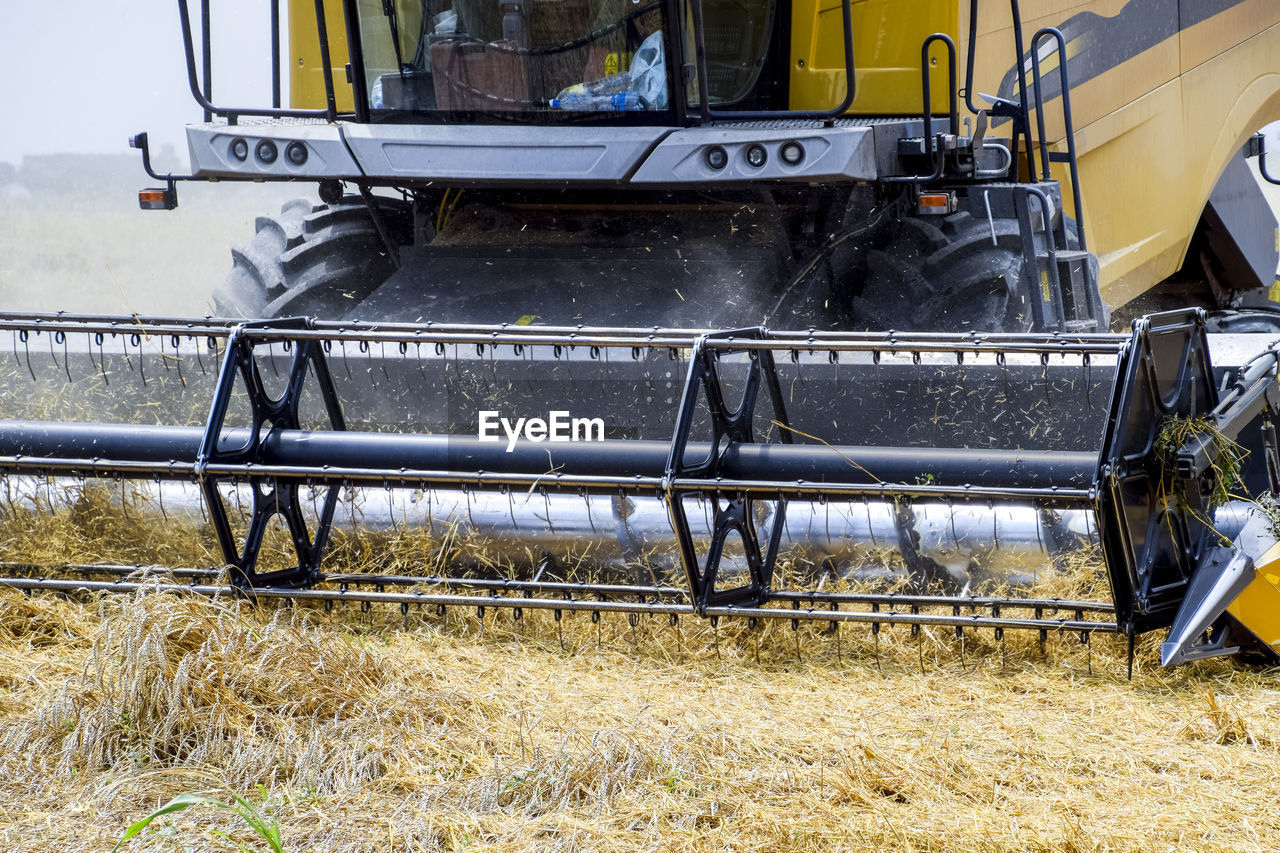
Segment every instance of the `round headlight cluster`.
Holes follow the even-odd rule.
[[[280,158],[280,149],[275,141],[268,139],[261,139],[254,144],[253,151],[256,161],[265,166],[272,166]],[[305,143],[297,141],[288,142],[284,149],[285,160],[294,167],[300,167],[306,164],[309,158],[309,149]],[[250,141],[242,137],[236,137],[230,142],[227,150],[231,159],[243,163],[249,159]]]
[[[797,140],[789,140],[778,146],[777,155],[785,166],[797,167],[805,160],[806,152],[802,143]],[[763,143],[751,143],[741,150],[741,157],[746,166],[752,169],[763,169],[769,161],[769,151]],[[713,171],[721,171],[729,165],[730,155],[726,148],[720,145],[713,145],[703,149],[704,164]]]

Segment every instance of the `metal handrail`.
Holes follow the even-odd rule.
[[[924,40],[921,52],[921,60],[924,136],[926,159],[935,162],[932,174],[921,176],[887,177],[882,180],[888,183],[930,183],[941,178],[945,169],[945,152],[939,138],[938,151],[934,150],[935,140],[932,130],[933,126],[929,50],[934,43],[941,42],[946,46],[948,57],[948,84],[950,96],[949,111],[949,129],[952,136],[959,134],[956,48],[953,40],[945,33],[934,33]]]
[[[996,99],[989,111],[991,115],[1008,117],[1014,122],[1011,144],[1011,160],[1017,163],[1019,148],[1018,140],[1021,135],[1027,147],[1028,173],[1033,175],[1035,170],[1031,152],[1031,137],[1028,118],[1029,110],[1026,92],[1026,82],[1022,22],[1018,0],[1010,0],[1010,4],[1016,55],[1015,67],[1018,76],[1018,103]],[[975,66],[978,11],[978,0],[970,0],[968,47],[964,93],[965,102],[971,113],[978,114],[982,109],[973,103],[973,82]]]
[[[1054,27],[1046,27],[1039,30],[1034,36],[1031,43],[1033,78],[1042,169],[1042,180],[1051,181],[1050,161],[1054,159],[1050,153],[1044,118],[1044,101],[1042,91],[1042,76],[1040,71],[1039,46],[1045,37],[1056,39],[1057,46],[1064,129],[1067,146],[1067,162],[1071,178],[1079,250],[1086,251],[1087,247],[1083,223],[1083,214],[1074,131],[1074,122],[1071,104],[1066,41],[1062,33]]]
[[[591,326],[543,326],[387,323],[367,324],[344,321],[314,321],[310,328],[286,327],[282,321],[259,321],[248,324],[238,319],[153,317],[126,315],[0,313],[0,330],[18,334],[65,336],[69,334],[151,336],[176,335],[226,339],[237,328],[246,340],[286,343],[314,340],[344,343],[495,347],[502,346],[547,346],[573,348],[687,349],[708,332],[704,330]],[[811,353],[958,353],[968,354],[1105,355],[1117,355],[1129,339],[1127,335],[1104,333],[1074,334],[1051,332],[1036,337],[1002,332],[868,332],[764,330],[762,337],[707,337],[704,347],[715,350],[732,350],[746,345],[755,350],[800,351]]]
[[[291,118],[320,118],[334,121],[337,115],[331,59],[328,48],[328,38],[324,12],[324,0],[315,0],[320,47],[326,85],[327,109],[292,109],[219,106],[212,101],[212,69],[209,0],[201,0],[203,81],[197,67],[189,6],[190,0],[177,0],[183,37],[189,88],[194,99],[204,112],[208,122],[214,115],[226,117],[233,122],[241,116]],[[279,102],[280,63],[277,36],[273,50],[273,93],[275,103]],[[273,1],[273,32],[278,35],[278,0]]]
[[[317,28],[325,85],[326,105],[324,109],[281,109],[281,81],[279,0],[271,1],[272,63],[272,108],[217,105],[212,99],[212,56],[210,24],[210,0],[201,0],[201,72],[198,68],[188,0],[178,0],[190,93],[209,121],[215,116],[227,117],[233,124],[239,117],[302,118],[336,120],[338,114],[324,5],[324,0],[315,0]],[[852,104],[856,93],[856,82],[853,49],[851,0],[841,0],[846,86],[845,99],[836,107],[826,110],[719,110],[711,108],[707,94],[708,80],[701,0],[691,2],[696,50],[696,76],[701,83],[699,117],[706,122],[721,120],[795,119],[833,120],[846,112]],[[686,108],[678,112],[682,117],[689,114],[687,87],[680,85],[678,73],[672,75],[673,88],[677,88],[676,100]],[[353,22],[349,3],[345,4],[347,13],[348,41],[358,43],[358,37],[353,39]],[[355,115],[362,120],[367,120],[367,111],[357,93]],[[363,75],[358,58],[354,56],[357,75]]]
[[[1264,180],[1273,185],[1280,185],[1280,177],[1276,177],[1270,174],[1267,167],[1266,156],[1266,137],[1265,133],[1257,133],[1259,153],[1258,153],[1259,171]]]

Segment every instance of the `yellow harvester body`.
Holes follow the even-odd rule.
[[[1067,37],[1073,80],[1072,98],[1088,237],[1101,262],[1101,294],[1112,307],[1124,305],[1176,271],[1182,264],[1200,215],[1227,162],[1251,135],[1280,115],[1280,3],[1267,0],[1030,0],[1021,7],[1027,39],[1040,27],[1059,26]],[[956,38],[963,70],[968,50],[969,4],[958,0],[855,0],[852,5],[858,92],[850,113],[862,115],[911,115],[920,112],[920,46],[927,34],[942,32]],[[789,97],[791,109],[823,109],[841,101],[844,85],[840,3],[835,0],[796,0],[791,4]],[[1011,96],[1013,30],[1010,4],[982,0],[977,35],[974,92]],[[312,2],[289,0],[291,100],[295,107],[324,106],[324,83]],[[348,62],[342,4],[325,4],[334,68]],[[945,111],[947,92],[945,69],[935,65],[934,111]],[[416,31],[421,4],[401,0],[402,31]],[[1062,123],[1057,100],[1046,107],[1050,137],[1062,140]],[[339,74],[335,86],[339,111],[351,110],[352,91]],[[1047,54],[1041,68],[1047,77],[1056,73],[1056,58]],[[1069,185],[1066,169],[1055,169],[1055,177]],[[373,8],[382,0],[359,0]],[[1271,293],[1280,305],[1280,287]]]

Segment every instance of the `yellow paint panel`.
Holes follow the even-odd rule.
[[[1168,38],[1091,80],[1073,82],[1071,101],[1077,131],[1133,102],[1177,77],[1179,70],[1179,53],[1177,38]],[[976,93],[996,93],[1012,64],[1013,38],[1011,27],[978,37],[974,88]],[[1059,139],[1063,134],[1060,108],[1054,103],[1046,111],[1047,132],[1050,139]],[[1090,44],[1090,35],[1080,35],[1068,42],[1068,55],[1075,56],[1097,47]],[[1037,27],[1063,23],[1063,17],[1050,17],[1027,24],[1026,33],[1033,33]],[[1042,74],[1057,73],[1056,54],[1041,64]]]
[[[1280,654],[1280,558],[1280,547],[1273,547],[1260,562],[1255,578],[1228,608],[1228,612],[1260,640]]]
[[[1203,207],[1227,162],[1253,131],[1280,117],[1280,76],[1271,70],[1280,51],[1280,27],[1267,25],[1280,17],[1280,4],[1260,6],[1252,0],[1235,8],[1241,12],[1233,18],[1230,10],[1191,29],[1190,36],[1205,33],[1206,50],[1225,51],[1178,76],[1187,59],[1188,34],[1166,40],[1105,74],[1076,86],[1072,93],[1089,243],[1100,259],[1102,296],[1113,306],[1124,304],[1179,268]],[[1252,37],[1242,40],[1242,29],[1214,42],[1212,34],[1231,19],[1237,27],[1253,26]],[[1060,137],[1063,130],[1055,109],[1047,114],[1050,138]],[[1065,170],[1054,168],[1067,193]],[[1066,148],[1059,140],[1054,149]]]
[[[1186,129],[1187,163],[1195,167],[1188,177],[1199,179],[1194,183],[1203,206],[1227,162],[1253,133],[1280,117],[1280,67],[1275,63],[1280,51],[1280,23],[1274,25],[1212,59],[1202,63],[1184,73],[1183,119]],[[1273,19],[1280,15],[1279,7],[1271,14]]]
[[[921,47],[926,36],[941,31],[955,39],[958,31],[958,3],[954,0],[858,0],[851,5],[856,73],[856,99],[850,112],[865,114],[918,114],[921,110]],[[792,7],[790,105],[792,109],[827,109],[839,104],[845,93],[841,4],[836,0],[796,0]],[[944,48],[937,46],[933,55],[938,59],[931,79],[933,108],[937,112],[946,112],[948,101]]]
[[[1182,72],[1186,72],[1239,44],[1263,30],[1280,22],[1280,5],[1273,0],[1245,0],[1184,31],[1180,35]]]
[[[1177,269],[1194,224],[1186,222],[1190,208],[1196,204],[1193,184],[1187,183],[1183,147],[1181,112],[1181,81],[1176,79],[1119,110],[1076,132],[1088,238],[1100,261],[1102,297],[1111,305],[1122,305]],[[1150,156],[1151,151],[1161,151],[1161,156]]]
[[[289,0],[287,9],[289,34],[286,64],[289,77],[289,104],[296,109],[323,109],[326,105],[326,91],[314,3],[309,0]],[[337,107],[341,113],[354,110],[352,88],[346,81],[345,67],[349,60],[343,4],[339,2],[327,2],[324,7]]]

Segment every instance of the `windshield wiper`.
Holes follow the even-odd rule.
[[[383,0],[382,4],[384,16],[388,19],[391,36],[399,74],[403,80],[405,71],[399,34],[399,23],[394,0]]]

